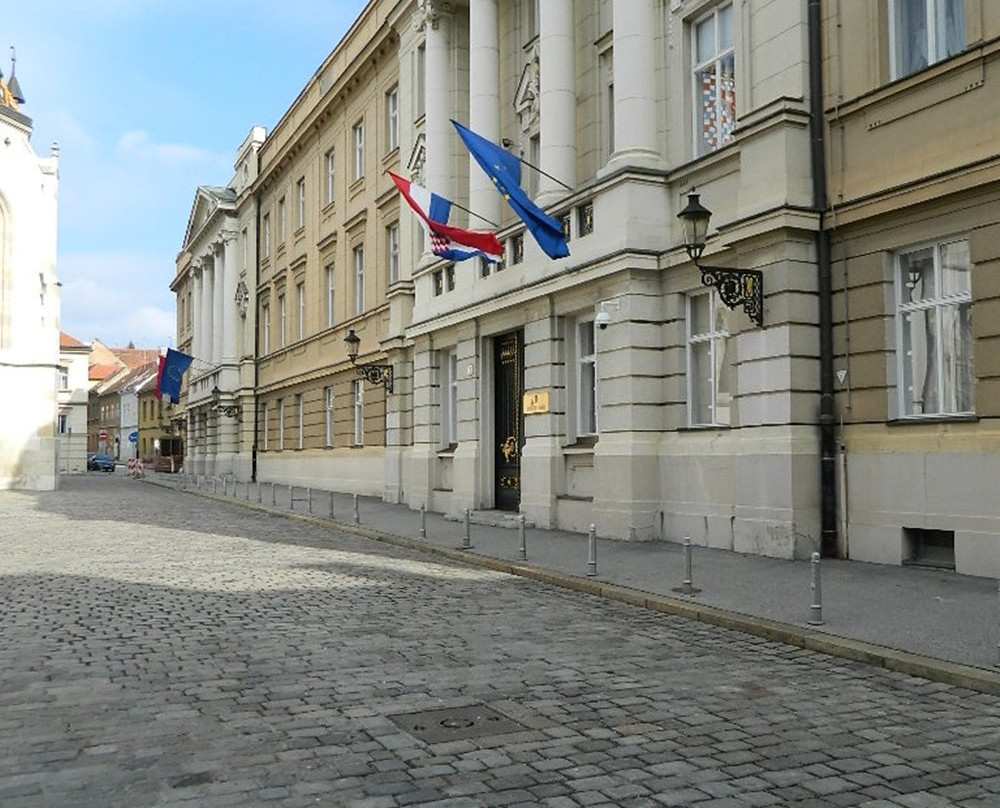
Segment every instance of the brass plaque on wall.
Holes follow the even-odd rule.
[[[541,414],[550,412],[549,401],[549,391],[534,390],[536,391],[527,391],[523,396],[523,414]]]

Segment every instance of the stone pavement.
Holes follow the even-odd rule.
[[[821,563],[822,626],[808,624],[814,618],[811,563],[804,561],[785,561],[700,547],[692,548],[692,582],[697,594],[678,593],[685,579],[683,546],[675,542],[631,542],[597,539],[597,576],[589,577],[589,536],[570,532],[526,528],[525,533],[526,559],[522,561],[516,518],[509,514],[473,513],[469,530],[470,551],[453,552],[466,543],[464,524],[427,513],[422,538],[420,512],[367,497],[357,498],[360,523],[355,525],[353,496],[312,491],[312,514],[327,517],[333,500],[334,517],[343,528],[407,546],[421,547],[509,572],[666,611],[929,678],[1000,695],[1000,592],[996,579],[959,575],[950,571],[825,559]],[[307,489],[295,487],[291,502],[288,486],[252,485],[215,482],[214,495],[260,506],[307,514]],[[212,495],[212,481],[197,482],[174,475],[153,475],[148,481]]]
[[[368,540],[362,528],[235,503],[96,473],[63,479],[62,490],[37,494],[0,492],[0,804],[5,808],[130,808],[141,806],[308,806],[472,808],[495,806],[562,808],[747,808],[751,806],[862,806],[866,808],[996,808],[1000,803],[1000,699],[993,695],[937,682],[533,580],[447,557],[464,526],[441,522],[454,533],[434,553]]]

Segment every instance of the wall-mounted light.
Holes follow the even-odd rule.
[[[381,384],[388,393],[393,393],[393,369],[391,365],[369,364],[356,365],[361,340],[351,328],[345,338],[348,357],[357,370],[357,374],[373,384]]]
[[[214,386],[211,392],[211,395],[214,409],[222,414],[222,415],[240,420],[241,414],[241,407],[238,403],[226,404],[220,403],[223,395],[218,386]],[[233,395],[228,393],[227,396]]]
[[[700,203],[698,194],[692,191],[688,195],[688,203],[677,215],[682,220],[685,250],[700,271],[703,285],[715,287],[723,303],[731,309],[741,305],[749,317],[759,326],[763,327],[763,273],[759,270],[745,270],[701,265],[700,260],[705,248],[711,212]]]

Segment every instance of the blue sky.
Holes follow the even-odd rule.
[[[62,330],[87,343],[95,338],[114,346],[160,347],[174,344],[174,298],[169,289],[197,185],[224,185],[232,178],[235,151],[256,123],[271,130],[365,6],[365,0],[122,0],[57,0],[43,4],[24,0],[7,3],[0,18],[0,69],[10,78],[10,45],[16,47],[16,75],[27,102],[20,109],[34,120],[32,144],[39,157],[48,157],[53,140],[60,146],[58,275],[62,283]]]

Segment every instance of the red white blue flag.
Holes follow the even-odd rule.
[[[468,230],[447,225],[452,203],[447,199],[424,188],[392,172],[387,172],[404,198],[417,215],[428,236],[431,249],[434,254],[447,260],[458,261],[481,255],[486,261],[499,262],[502,257],[503,248],[493,232]]]
[[[168,396],[168,401],[175,404],[179,402],[180,396],[181,378],[193,362],[193,357],[182,352],[167,347],[166,353],[160,356],[158,373],[154,395],[159,399],[164,396]]]

